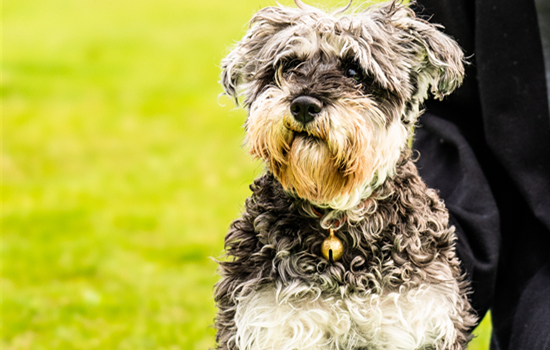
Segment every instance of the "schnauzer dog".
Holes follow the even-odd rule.
[[[468,286],[456,256],[454,227],[449,227],[447,210],[434,190],[427,188],[418,174],[409,144],[423,101],[431,95],[441,100],[461,84],[464,72],[462,51],[456,42],[438,30],[438,26],[416,17],[413,11],[398,2],[376,5],[349,13],[347,8],[328,13],[295,0],[297,8],[280,6],[263,8],[253,16],[247,33],[223,61],[221,81],[227,94],[238,102],[241,94],[248,113],[245,142],[253,156],[262,159],[266,166],[266,173],[254,181],[242,217],[233,222],[225,239],[226,260],[219,262],[221,279],[215,286],[217,349],[263,350],[380,349],[465,349],[470,338],[469,332],[477,321],[468,299]]]

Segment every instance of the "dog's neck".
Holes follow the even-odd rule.
[[[347,221],[355,224],[361,221],[376,210],[376,202],[390,196],[394,191],[394,179],[397,174],[401,173],[400,169],[410,163],[414,166],[412,159],[412,150],[406,147],[401,153],[399,158],[395,166],[395,173],[390,176],[386,177],[382,183],[368,188],[353,207],[344,210],[332,207],[327,204],[318,204],[298,197],[292,193],[287,193],[288,196],[294,199],[297,205],[305,216],[317,218],[320,219],[321,227],[327,230],[333,229],[337,230],[341,228]]]

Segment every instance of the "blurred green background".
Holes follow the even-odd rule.
[[[262,169],[240,148],[245,113],[234,108],[228,98],[219,97],[219,62],[233,42],[241,37],[253,12],[264,6],[276,4],[274,0],[225,1],[127,0],[16,0],[2,3],[2,136],[1,349],[206,349],[214,346],[212,285],[216,282],[216,265],[210,257],[219,257],[228,225],[239,215],[251,181]],[[487,349],[489,324],[485,322],[471,349]]]

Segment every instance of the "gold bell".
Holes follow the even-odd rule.
[[[328,237],[324,240],[321,247],[321,251],[324,258],[330,261],[331,263],[339,260],[342,256],[344,251],[344,247],[342,241],[336,237],[334,229],[330,229],[330,233]]]

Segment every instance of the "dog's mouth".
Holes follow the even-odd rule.
[[[294,132],[294,139],[304,139],[308,140],[309,139],[316,140],[319,138],[307,132],[303,131],[298,131],[300,132]]]
[[[317,136],[312,134],[305,131],[298,131],[293,133],[293,135],[290,141],[289,145],[291,149],[297,147],[303,151],[299,153],[306,152],[306,150],[312,150],[309,148],[322,142],[323,144],[323,140]]]
[[[310,127],[306,128],[293,125],[287,125],[286,127],[291,133],[290,144],[295,141],[316,142],[323,142],[321,141],[327,142],[327,135],[316,128]]]
[[[318,122],[311,122],[306,125],[297,122],[292,118],[285,117],[283,121],[284,126],[287,130],[291,132],[293,139],[322,141],[321,140],[327,141],[328,137],[328,126],[326,123]]]

